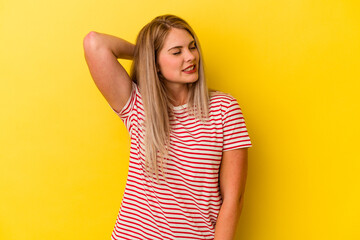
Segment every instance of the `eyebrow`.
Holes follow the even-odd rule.
[[[169,51],[175,48],[179,48],[180,49],[184,47],[182,46],[173,46],[175,47],[171,47],[171,48],[167,50]],[[195,40],[191,41],[188,45],[189,46],[194,43],[195,43]]]

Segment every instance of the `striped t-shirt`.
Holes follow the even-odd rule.
[[[142,126],[144,119],[144,110],[141,95],[137,84],[132,81],[132,93],[122,110],[118,113],[112,108],[125,124],[131,138],[129,167],[127,180],[121,205],[111,237],[113,240],[126,239],[157,240],[174,239],[195,240],[214,239],[215,226],[222,201],[218,181],[222,152],[230,150],[252,146],[247,130],[242,112],[236,99],[230,95],[219,91],[211,95],[209,109],[209,122],[204,125],[198,120],[186,113],[187,104],[180,106],[173,106],[174,116],[170,121],[172,130],[170,134],[170,155],[164,167],[167,179],[159,182],[150,179],[146,173],[144,154],[144,130]]]

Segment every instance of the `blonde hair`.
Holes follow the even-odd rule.
[[[142,28],[137,37],[133,61],[130,75],[132,80],[138,84],[144,105],[145,117],[144,123],[145,125],[145,157],[146,167],[151,176],[156,175],[156,180],[159,181],[159,173],[158,168],[160,164],[162,174],[166,180],[164,169],[164,160],[169,158],[170,142],[170,134],[171,128],[170,123],[170,119],[173,115],[173,110],[170,104],[174,101],[170,96],[164,83],[162,75],[157,70],[157,55],[162,48],[165,40],[171,28],[183,29],[189,32],[194,39],[199,53],[199,65],[198,69],[199,75],[199,79],[195,82],[188,85],[189,91],[187,105],[187,112],[204,123],[209,117],[209,94],[204,74],[204,67],[202,55],[198,38],[186,21],[174,15],[163,15],[157,17]]]

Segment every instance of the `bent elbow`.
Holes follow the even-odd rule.
[[[92,31],[90,31],[83,39],[83,44],[84,48],[89,48],[94,46],[97,33],[98,32]]]

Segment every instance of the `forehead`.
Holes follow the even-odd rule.
[[[170,31],[167,35],[164,42],[164,48],[170,48],[174,46],[186,46],[195,39],[190,35],[190,33],[189,32],[183,29],[173,28],[172,27]]]

